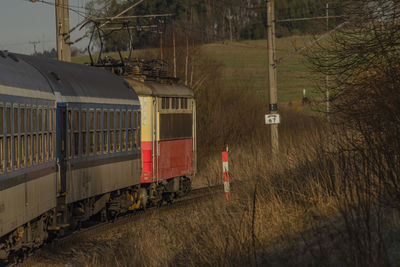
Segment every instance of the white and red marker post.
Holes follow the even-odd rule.
[[[229,175],[228,156],[228,145],[226,145],[226,151],[224,152],[222,152],[222,163],[223,169],[224,187],[226,201],[229,201],[230,199],[230,186]]]

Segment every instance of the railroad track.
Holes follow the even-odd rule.
[[[107,230],[121,226],[131,222],[137,219],[143,219],[143,216],[151,216],[157,213],[163,212],[164,213],[185,206],[189,206],[202,200],[206,200],[216,195],[216,193],[223,192],[223,185],[215,185],[217,186],[206,187],[194,189],[186,195],[176,200],[172,203],[156,207],[151,207],[147,209],[125,214],[112,221],[98,223],[92,226],[86,227],[79,230],[75,231],[64,237],[55,239],[40,248],[33,251],[26,255],[18,256],[11,262],[8,263],[4,266],[8,267],[15,266],[22,262],[29,257],[41,251],[59,246],[67,242],[71,242],[74,240],[82,238],[86,236],[92,236],[96,234],[99,234]]]

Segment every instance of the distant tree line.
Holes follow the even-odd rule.
[[[174,27],[185,33],[195,37],[200,43],[206,43],[224,40],[261,39],[266,37],[266,22],[267,18],[265,0],[154,0],[145,1],[135,8],[124,14],[124,16],[173,13],[175,17],[157,18],[137,18],[124,26],[149,25],[159,25],[158,29],[149,30],[137,29],[132,29],[132,37],[135,47],[154,45],[154,39],[159,38],[159,32],[163,32],[168,28]],[[319,16],[325,16],[325,7],[327,0],[280,0],[275,2],[276,15],[277,19],[286,19]],[[325,20],[312,21],[302,21],[277,23],[276,32],[278,37],[293,35],[314,33],[325,29]],[[129,45],[127,31],[117,31],[105,30],[106,36],[104,46],[106,50],[126,49]],[[108,17],[113,16],[135,3],[135,0],[115,0],[96,17]],[[108,0],[97,0],[88,5],[89,10],[93,11],[104,5]],[[339,7],[331,6],[330,15],[335,15],[340,13]],[[112,22],[109,28],[118,28],[122,25],[115,26]],[[330,23],[336,24],[333,18]],[[94,29],[92,24],[90,29]]]
[[[32,55],[56,59],[57,57],[57,50],[54,48],[50,49],[52,50],[45,50],[42,52],[37,52],[32,54]],[[72,46],[71,49],[71,56],[76,57],[74,56],[78,56],[81,54],[82,54],[86,53],[86,49],[80,50],[76,47]]]

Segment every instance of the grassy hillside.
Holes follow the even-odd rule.
[[[226,88],[247,88],[259,93],[261,97],[266,98],[268,85],[267,68],[267,57],[266,40],[258,40],[254,41],[229,42],[221,43],[208,44],[201,47],[201,52],[223,65],[223,75],[222,80]],[[307,90],[307,97],[316,96],[312,93],[314,85],[313,79],[306,66],[302,55],[296,54],[281,62],[278,66],[278,101],[281,103],[292,103],[298,106],[301,101],[303,88]],[[277,39],[277,57],[278,59],[289,54],[312,39],[308,36],[297,36]],[[80,56],[73,58],[73,62],[80,63],[89,62],[89,56]],[[102,56],[111,56],[115,58],[119,57],[118,53],[107,53]],[[147,51],[139,50],[136,54],[145,54]],[[127,52],[123,52],[123,56],[127,56]]]
[[[268,86],[267,67],[267,55],[266,40],[258,40],[256,41],[246,41],[221,44],[223,43],[205,45],[202,50],[207,54],[223,64],[224,68],[223,77],[226,86],[231,88],[242,87],[243,80],[249,84],[247,87],[259,92],[262,96],[266,96]],[[300,102],[302,97],[302,90],[306,89],[309,95],[313,89],[314,83],[310,73],[305,65],[304,58],[298,54],[292,56],[281,62],[278,66],[278,101],[283,103],[292,102]],[[301,47],[310,40],[310,37],[290,37],[277,39],[276,49],[278,59],[287,55],[293,51]]]

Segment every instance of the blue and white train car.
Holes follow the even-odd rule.
[[[49,234],[62,235],[65,231],[79,227],[82,222],[97,215],[103,219],[146,205],[147,193],[140,185],[141,170],[140,165],[140,105],[136,93],[124,80],[104,70],[81,65],[28,56],[8,54],[1,52],[0,57],[0,155],[0,259],[6,259],[11,252],[22,249],[29,249],[42,244]]]
[[[31,247],[41,244],[47,237],[46,225],[51,212],[57,205],[56,194],[56,150],[55,141],[56,137],[55,116],[56,100],[53,91],[45,77],[31,65],[12,54],[8,55],[0,50],[0,259],[6,257],[11,249],[16,250],[24,246],[24,242],[29,243]]]

